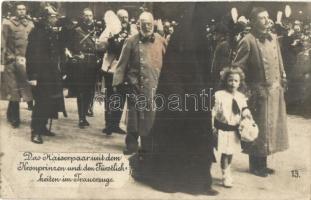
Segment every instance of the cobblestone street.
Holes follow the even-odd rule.
[[[30,121],[31,112],[27,110],[27,103],[21,103],[21,125],[19,129],[14,129],[6,122],[6,114],[7,102],[1,101],[0,106],[1,124],[0,128],[1,136],[1,147],[0,149],[3,154],[1,157],[1,198],[8,199],[34,198],[41,199],[42,195],[51,199],[160,199],[275,199],[310,199],[310,186],[311,150],[310,146],[311,136],[311,118],[305,118],[298,116],[288,115],[288,125],[290,141],[290,149],[284,152],[273,155],[268,158],[268,166],[276,170],[276,173],[266,178],[257,177],[248,173],[248,157],[244,154],[234,155],[232,170],[234,177],[234,187],[230,189],[222,187],[221,182],[221,171],[218,163],[213,164],[212,171],[214,188],[219,191],[219,195],[215,197],[209,197],[204,194],[190,194],[186,192],[169,193],[163,192],[137,182],[130,177],[122,188],[110,188],[102,189],[102,187],[81,187],[75,188],[65,187],[61,188],[56,186],[47,188],[39,187],[29,184],[29,187],[22,187],[11,169],[16,168],[15,157],[17,153],[26,151],[41,152],[112,152],[121,153],[124,146],[124,135],[114,134],[108,137],[100,131],[104,128],[104,119],[103,106],[96,103],[94,108],[95,116],[87,119],[91,125],[89,128],[83,129],[78,128],[78,118],[75,99],[66,99],[66,107],[68,114],[68,118],[64,118],[61,114],[59,120],[53,120],[53,124],[52,131],[56,133],[56,137],[44,137],[44,144],[40,145],[30,142]],[[125,130],[125,125],[120,126]],[[219,155],[217,154],[217,160],[219,160]]]

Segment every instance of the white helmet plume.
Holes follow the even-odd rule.
[[[285,8],[285,15],[287,18],[291,16],[291,7],[288,5],[286,5]]]
[[[238,13],[237,8],[233,7],[231,10],[231,16],[235,24],[236,22],[237,24],[238,17]]]
[[[110,32],[113,35],[118,34],[121,30],[122,28],[121,23],[118,17],[112,10],[108,10],[105,14],[104,19],[106,26],[106,27]]]

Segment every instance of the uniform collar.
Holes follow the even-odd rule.
[[[255,29],[254,30],[253,28],[252,33],[256,38],[258,38],[261,43],[265,42],[265,40],[269,40],[270,41],[272,40],[272,36],[270,31],[264,32],[259,31]]]
[[[95,28],[94,24],[95,23],[87,24],[84,22],[82,22],[81,25],[81,29],[88,32],[92,32],[94,29]]]
[[[155,37],[154,33],[151,35],[146,37],[144,36],[140,33],[139,35],[140,41],[142,41],[144,43],[149,42],[153,43],[155,41]]]
[[[13,23],[17,26],[21,24],[25,26],[27,26],[29,23],[29,21],[26,17],[22,19],[19,19],[19,18],[15,16],[10,19],[12,23]]]

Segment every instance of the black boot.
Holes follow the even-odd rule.
[[[12,104],[10,100],[9,102],[7,110],[7,114],[6,112],[7,116],[7,120],[10,124],[12,121]]]
[[[126,142],[126,147],[123,151],[124,155],[130,155],[137,152],[139,147],[138,144],[138,134],[136,133],[130,133],[126,135],[125,144]]]
[[[13,128],[18,128],[20,124],[20,115],[19,106],[19,102],[16,102],[10,101],[7,116],[8,114],[8,120],[11,124]]]
[[[102,130],[102,133],[105,133],[107,135],[112,135],[113,130],[112,130],[111,126],[108,125],[107,127]]]
[[[251,173],[257,176],[263,177],[267,177],[268,175],[267,171],[266,170],[265,162],[264,162],[266,157],[249,156],[249,160],[250,170]]]
[[[85,119],[79,119],[79,123],[78,124],[80,128],[85,128],[85,127],[90,125],[88,121],[84,118]]]
[[[52,137],[56,135],[56,134],[45,127],[42,133],[43,136],[51,136]]]
[[[85,105],[85,100],[83,94],[80,94],[77,99],[78,113],[79,117],[79,121],[78,126],[81,128],[85,128],[85,126],[89,126],[90,125],[86,119],[86,111],[85,107],[84,103]]]
[[[112,132],[115,132],[116,133],[125,135],[126,133],[124,130],[117,126],[112,128]]]
[[[275,172],[275,170],[267,167],[267,157],[263,157],[262,160],[263,167],[266,173],[269,174],[274,174]]]
[[[42,140],[41,134],[39,134],[34,131],[32,131],[31,136],[31,141],[34,143],[38,144],[42,144],[43,142],[43,138]]]

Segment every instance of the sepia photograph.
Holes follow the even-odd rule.
[[[311,1],[305,1],[86,1],[6,1],[1,1],[0,123],[0,199],[8,200],[31,199],[83,199],[87,200],[124,199],[151,199],[280,200],[311,200]]]

